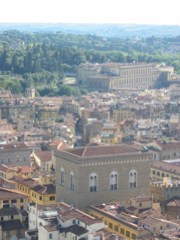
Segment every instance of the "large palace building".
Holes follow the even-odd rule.
[[[170,79],[174,72],[174,68],[169,66],[165,66],[165,64],[149,63],[150,64],[143,63],[145,64],[135,63],[124,64],[116,63],[106,63],[102,64],[83,64],[78,67],[77,74],[77,82],[85,86],[90,89],[102,90],[119,89],[145,89],[152,88],[157,81],[165,81]]]
[[[135,145],[122,144],[120,145],[89,146],[81,148],[59,150],[55,150],[56,164],[56,201],[63,201],[76,207],[84,210],[90,204],[106,203],[114,201],[124,201],[138,195],[148,194],[150,176],[150,166],[153,160],[153,153],[145,151],[139,146]]]

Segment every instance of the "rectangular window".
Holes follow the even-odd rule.
[[[136,234],[132,233],[132,240],[135,240],[136,238]]]
[[[50,232],[49,237],[49,239],[53,239],[53,236]]]
[[[124,234],[124,229],[122,228],[120,228],[120,232],[123,236]]]
[[[108,225],[110,229],[113,229],[113,225],[114,224],[110,223]]]
[[[129,237],[130,237],[130,232],[128,231],[126,231],[126,236]]]
[[[49,200],[51,201],[55,200],[55,196],[50,196]]]
[[[12,199],[11,202],[12,203],[17,203],[17,200],[16,199]]]
[[[20,202],[23,203],[24,199],[21,199]]]
[[[118,232],[118,226],[115,225],[114,227],[114,231]]]

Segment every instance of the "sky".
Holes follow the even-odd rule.
[[[2,0],[1,4],[0,23],[28,23],[32,22],[47,23],[126,23],[149,24],[178,25],[180,25],[180,19],[179,8],[180,0],[169,0],[171,1],[163,0]]]

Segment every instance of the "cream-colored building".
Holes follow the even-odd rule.
[[[131,63],[127,64],[117,63],[105,63],[103,64],[84,64],[79,66],[77,73],[77,81],[82,84],[87,86],[89,88],[98,90],[119,89],[147,89],[153,87],[157,80],[161,81],[168,80],[174,72],[174,68],[169,66],[169,67],[155,63]]]
[[[138,195],[148,194],[150,167],[151,163],[153,160],[153,156],[151,152],[144,152],[141,146],[121,144],[121,145],[90,146],[82,148],[68,149],[59,151],[55,150],[56,166],[56,200],[65,202],[73,205],[79,208],[84,209],[91,204],[105,203],[115,201],[123,201]]]

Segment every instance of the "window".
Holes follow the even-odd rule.
[[[49,237],[49,239],[53,239],[53,236],[50,232]]]
[[[61,168],[60,173],[60,183],[63,187],[64,186],[65,178],[65,172],[63,168]]]
[[[50,198],[50,202],[51,201],[55,200],[55,196],[50,196],[49,200]]]
[[[12,203],[17,203],[17,200],[16,199],[12,199],[11,202]]]
[[[42,196],[39,196],[39,200],[42,200]]]
[[[110,229],[113,229],[113,225],[114,224],[110,223],[108,225]]]
[[[156,173],[154,169],[152,173],[153,173],[154,176]]]
[[[14,218],[13,214],[12,216],[11,214],[11,220],[15,219]]]
[[[142,203],[139,203],[139,207],[142,207]]]
[[[123,236],[124,234],[124,229],[122,228],[120,228],[120,232]]]
[[[132,233],[132,239],[135,240],[136,238],[136,234]]]
[[[75,183],[75,177],[73,172],[71,172],[70,175],[70,188],[73,192],[74,189]]]
[[[129,237],[130,237],[130,232],[128,231],[126,231],[126,236]]]
[[[131,170],[129,173],[129,187],[132,188],[136,188],[137,186],[137,172],[135,170]]]
[[[97,175],[94,173],[92,173],[89,177],[89,191],[92,192],[96,192],[97,190]]]
[[[164,173],[160,174],[163,176],[161,177],[165,177],[165,174]]]
[[[116,224],[114,227],[114,231],[118,232],[118,226]]]
[[[110,175],[110,190],[117,190],[117,175],[118,177],[117,172],[112,172]]]
[[[21,199],[20,202],[23,203],[24,201],[24,199]]]

